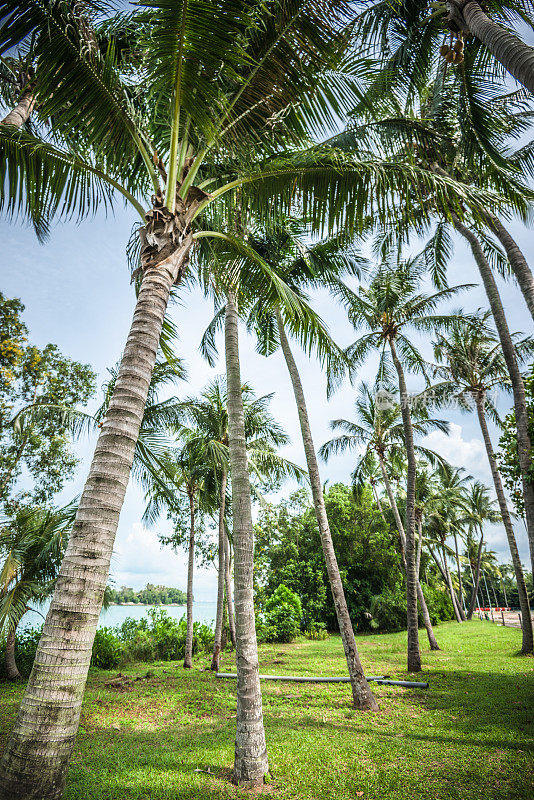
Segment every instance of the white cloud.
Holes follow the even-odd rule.
[[[187,580],[187,556],[184,550],[174,551],[170,546],[162,546],[155,530],[146,529],[141,523],[134,522],[126,533],[118,536],[112,561],[111,576],[117,586],[126,585],[138,589],[144,587],[147,582],[169,586],[175,586],[185,591]],[[213,600],[213,589],[216,585],[215,568],[203,569],[196,568],[194,576],[194,595],[197,600]]]
[[[424,446],[434,450],[449,461],[453,466],[465,468],[470,474],[486,483],[491,482],[491,475],[483,441],[479,438],[465,440],[462,436],[462,426],[451,422],[448,435],[440,431],[433,431],[423,439]]]

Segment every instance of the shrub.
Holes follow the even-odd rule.
[[[260,625],[262,641],[273,642],[289,642],[295,639],[300,630],[302,615],[302,608],[300,599],[297,594],[281,583],[266,601],[265,606],[266,611],[263,624]]]
[[[308,627],[305,632],[306,639],[321,641],[328,638],[328,633],[325,624],[321,622],[311,621]]]
[[[129,661],[180,660],[184,658],[187,625],[185,616],[178,620],[171,616],[163,609],[154,608],[148,610],[147,616],[139,620],[128,618],[116,630],[118,636],[124,644],[123,661]],[[213,632],[209,627],[198,622],[194,622],[193,629],[193,653],[210,651],[213,646]]]
[[[97,629],[93,645],[91,664],[101,669],[113,669],[117,667],[121,661],[123,650],[123,645],[113,630],[107,627],[103,627]]]

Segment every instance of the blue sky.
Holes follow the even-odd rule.
[[[98,374],[99,387],[106,379],[106,370],[118,360],[126,339],[135,300],[125,256],[125,247],[135,218],[119,206],[112,214],[100,213],[78,225],[61,223],[54,228],[49,242],[41,247],[32,230],[17,223],[0,222],[0,289],[8,296],[19,296],[26,307],[24,318],[30,330],[32,341],[41,346],[54,341],[68,357],[91,364]],[[184,587],[186,578],[185,554],[159,548],[156,531],[147,531],[140,523],[143,507],[141,491],[130,482],[119,526],[111,573],[117,585],[143,586],[148,581]],[[254,352],[254,342],[243,333],[241,340],[242,375],[260,394],[274,392],[271,409],[292,438],[283,454],[305,466],[296,412],[285,365],[278,352],[266,360]],[[212,314],[212,305],[196,290],[184,292],[181,303],[172,307],[172,316],[180,332],[179,354],[186,360],[189,378],[175,390],[181,396],[198,393],[213,375],[222,373],[222,364],[211,370],[198,352],[199,340]],[[326,400],[324,379],[318,364],[295,349],[308,401],[316,447],[330,438],[329,421],[337,417],[351,417],[355,390],[346,382],[330,401]],[[475,418],[450,411],[451,435],[433,434],[424,442],[489,485],[492,480]],[[341,311],[325,293],[318,293],[312,300],[338,343],[345,346],[356,337]],[[511,328],[532,333],[532,324],[519,290],[510,282],[499,281]],[[462,241],[457,241],[449,272],[449,283],[477,283],[478,276],[471,258]],[[77,447],[83,460],[75,480],[66,487],[59,500],[68,500],[81,490],[95,442],[93,438]],[[336,457],[321,467],[323,480],[348,481],[355,456]],[[196,599],[212,600],[217,589],[214,569],[198,569],[196,576]],[[534,244],[530,231],[517,221],[510,226],[531,265],[534,261]],[[504,561],[509,559],[504,531],[497,525],[487,531],[489,545]],[[483,292],[478,285],[461,296],[461,305],[468,311],[487,305]],[[528,551],[525,527],[518,521],[516,531],[523,560],[527,563]],[[371,361],[361,370],[361,377],[372,381],[377,363]],[[500,408],[505,412],[511,401],[501,395]],[[421,342],[429,356],[429,342]]]

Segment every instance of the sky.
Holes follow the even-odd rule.
[[[31,341],[41,347],[52,341],[69,357],[91,365],[98,376],[99,388],[106,379],[107,369],[118,360],[127,337],[135,300],[125,256],[125,246],[135,219],[131,213],[118,205],[113,214],[100,212],[79,224],[57,224],[47,245],[39,245],[32,230],[16,222],[0,221],[0,290],[9,297],[19,297],[25,305],[24,319],[30,330]],[[142,525],[143,499],[140,489],[131,480],[120,520],[111,574],[116,586],[125,585],[140,588],[149,582],[185,588],[186,580],[186,553],[160,547],[156,532],[169,530],[166,520],[150,531]],[[297,414],[285,364],[279,352],[266,359],[255,352],[253,340],[243,330],[240,339],[242,379],[251,383],[258,394],[274,393],[270,409],[291,437],[291,441],[282,454],[305,467]],[[181,334],[177,352],[187,362],[188,380],[177,385],[174,393],[181,397],[197,394],[213,376],[223,373],[222,361],[212,370],[197,351],[201,337],[214,309],[197,289],[186,290],[170,312]],[[316,448],[331,437],[330,419],[352,416],[356,388],[346,382],[330,400],[326,400],[325,381],[317,361],[307,358],[293,345],[307,398]],[[449,436],[433,431],[423,443],[439,452],[455,465],[463,467],[473,476],[490,485],[491,477],[476,418],[455,411],[445,412],[451,424]],[[324,291],[312,296],[314,308],[320,313],[337,343],[346,346],[357,337],[341,310]],[[532,323],[521,294],[513,282],[499,282],[511,329],[532,333]],[[463,242],[457,239],[448,274],[450,284],[477,283],[478,274]],[[66,502],[82,490],[95,442],[94,436],[75,447],[82,460],[75,479],[66,486],[57,501]],[[348,481],[355,462],[353,453],[333,458],[320,468],[323,481]],[[214,568],[195,570],[195,599],[212,600],[216,593],[216,576]],[[503,526],[492,526],[485,531],[488,545],[503,560],[510,560]],[[530,262],[534,264],[534,243],[531,233],[519,222],[513,222],[510,228]],[[477,284],[454,302],[469,311],[487,305],[482,289]],[[529,563],[525,527],[518,521],[515,529],[523,561]],[[362,367],[360,378],[373,381],[377,362],[372,359]],[[500,410],[505,413],[511,402],[502,392],[499,398]],[[287,483],[279,495],[287,495],[295,486]],[[430,356],[429,341],[422,342],[423,350]]]

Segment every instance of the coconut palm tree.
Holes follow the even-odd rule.
[[[21,507],[15,510],[10,518],[5,519],[0,530],[0,562],[2,566],[0,572],[0,630],[7,631],[5,662],[6,675],[11,680],[21,678],[15,659],[16,629],[31,603],[41,603],[50,596],[58,573],[76,511],[75,503],[62,508],[56,509]]]
[[[519,22],[534,29],[534,20],[531,4],[522,0],[495,0],[488,4],[470,0],[439,0],[431,3],[427,0],[414,0],[391,3],[387,0],[376,0],[371,3],[360,0],[358,6],[363,7],[357,31],[367,44],[373,46],[387,45],[389,68],[395,67],[398,72],[411,73],[413,82],[417,84],[429,61],[435,61],[441,44],[441,53],[454,69],[462,73],[475,61],[481,63],[491,75],[490,65],[495,75],[495,64],[487,64],[495,59],[502,68],[531,91],[534,91],[534,50],[515,35],[508,25]],[[390,82],[403,80],[398,74],[393,73]],[[450,46],[446,45],[447,32],[450,32]],[[462,43],[453,48],[453,38]],[[494,58],[488,57],[488,51]]]
[[[464,521],[467,527],[466,534],[466,558],[473,584],[472,592],[467,613],[467,620],[472,619],[479,588],[481,563],[483,555],[483,547],[484,541],[483,528],[484,522],[496,523],[500,522],[501,518],[496,507],[496,502],[490,498],[488,488],[479,481],[475,481],[469,485],[469,493],[466,499],[467,513]],[[479,534],[479,540],[477,544],[473,534]]]
[[[294,296],[300,298],[299,312],[283,318],[283,308],[276,293],[263,290],[260,295],[252,293],[245,297],[241,311],[249,329],[257,336],[259,351],[268,356],[280,345],[291,379],[296,401],[316,516],[337,618],[344,648],[355,706],[361,710],[375,710],[377,704],[366,680],[357,649],[327,517],[319,471],[301,379],[288,340],[286,329],[290,330],[309,352],[313,346],[321,359],[338,363],[341,353],[332,341],[319,318],[304,300],[302,287],[316,285],[329,286],[342,296],[348,291],[339,280],[343,271],[358,269],[359,263],[354,253],[349,257],[346,251],[347,237],[342,235],[318,243],[312,247],[306,247],[302,239],[307,226],[301,221],[286,218],[269,229],[250,233],[247,238],[248,249],[240,267],[262,261],[283,280]],[[214,356],[214,334],[217,324],[217,315],[204,338],[204,351],[209,358]]]
[[[408,651],[408,671],[421,671],[421,662],[418,634],[416,558],[415,551],[415,497],[416,461],[412,415],[404,369],[425,374],[425,361],[406,334],[407,328],[426,333],[450,327],[452,319],[449,315],[438,315],[434,313],[439,303],[454,295],[464,287],[459,286],[443,289],[431,295],[420,292],[424,266],[420,256],[403,262],[381,264],[371,276],[367,288],[361,287],[349,303],[348,316],[355,328],[369,331],[348,348],[347,352],[355,370],[373,349],[380,349],[380,380],[390,372],[389,354],[393,363],[397,376],[403,426],[403,434],[407,457],[406,520],[406,564]]]
[[[67,4],[28,4],[11,0],[4,3],[0,40],[0,54],[34,40],[36,119],[53,122],[53,141],[7,126],[0,127],[0,175],[5,207],[42,224],[63,213],[83,215],[100,204],[123,197],[141,218],[135,274],[140,284],[131,330],[49,613],[40,647],[55,657],[38,658],[0,768],[0,797],[31,796],[37,775],[42,798],[61,794],[77,727],[91,650],[116,532],[171,287],[188,273],[191,252],[201,238],[232,235],[209,227],[237,198],[261,219],[270,216],[273,202],[287,213],[298,199],[311,212],[315,229],[338,224],[354,227],[373,209],[382,215],[393,209],[397,194],[419,183],[418,170],[398,168],[395,164],[360,162],[324,146],[309,146],[310,133],[319,139],[354,100],[354,78],[342,70],[350,3],[302,1],[258,3],[220,0],[215,8],[203,0],[147,0],[146,8],[105,24],[112,33],[104,51],[86,45],[86,31]],[[268,763],[252,732],[247,744],[244,737],[236,751],[236,780],[261,784]],[[449,183],[425,174],[421,179],[437,196],[460,210],[460,201]],[[51,718],[60,703],[62,709],[60,730],[52,737],[47,734]],[[247,692],[259,709],[259,685],[252,668]],[[117,48],[113,30],[129,29],[129,46]],[[41,690],[59,682],[66,687],[62,699]],[[70,617],[67,610],[83,603],[87,617]],[[271,285],[273,275],[261,273],[262,283]],[[76,652],[76,668],[65,675]],[[246,733],[246,721],[238,716],[238,725]],[[30,739],[40,745],[27,748]]]
[[[176,546],[186,541],[188,556],[186,618],[187,623],[184,662],[184,668],[192,668],[193,644],[193,580],[198,517],[213,510],[218,498],[218,491],[212,470],[206,457],[206,447],[196,436],[190,436],[182,434],[182,441],[180,446],[169,451],[163,463],[163,485],[160,477],[157,481],[153,478],[146,494],[147,507],[143,518],[153,524],[164,510],[175,519],[174,534],[166,541]],[[183,499],[189,513],[189,529],[183,532],[181,523],[184,516]]]
[[[403,431],[400,405],[396,400],[394,392],[382,387],[374,392],[367,383],[361,383],[355,405],[356,421],[338,419],[331,421],[331,428],[343,432],[320,447],[320,455],[327,461],[331,455],[349,450],[360,451],[362,444],[364,448],[353,472],[353,482],[361,480],[362,468],[366,468],[370,454],[376,457],[398,533],[403,563],[406,571],[406,535],[390,479],[388,465],[398,456],[398,448],[403,444]],[[419,409],[412,422],[415,434],[424,435],[435,429],[448,432],[448,425],[440,420],[429,419],[425,409]],[[431,651],[440,649],[433,631],[428,610],[420,582],[418,572],[417,581],[417,596]],[[435,464],[439,457],[431,451],[419,445],[413,445],[417,454],[431,459]]]
[[[438,336],[435,345],[435,355],[440,365],[435,371],[444,379],[443,391],[456,396],[462,409],[469,410],[475,406],[489,462],[501,516],[508,540],[517,582],[523,621],[522,653],[533,653],[533,631],[527,590],[510,514],[508,508],[501,477],[495,457],[487,422],[487,414],[498,420],[498,413],[489,393],[497,388],[510,390],[510,381],[503,353],[495,334],[487,325],[488,314],[481,316],[478,324],[466,323],[456,319],[445,337]],[[515,357],[519,360],[531,355],[534,346],[531,339],[520,340],[516,334],[514,340]]]
[[[213,656],[211,669],[218,671],[221,647],[225,584],[232,630],[233,624],[232,591],[230,574],[227,568],[229,544],[226,528],[227,489],[229,474],[227,389],[225,379],[218,378],[212,381],[198,398],[188,398],[179,404],[178,413],[181,423],[177,431],[179,436],[186,435],[190,441],[197,441],[204,449],[204,457],[211,467],[219,486],[218,594]],[[249,468],[253,482],[256,478],[260,483],[266,480],[277,481],[290,477],[301,480],[305,474],[299,467],[276,453],[276,449],[289,443],[289,438],[267,408],[273,394],[256,397],[250,386],[246,383],[242,387],[245,433]]]

